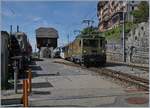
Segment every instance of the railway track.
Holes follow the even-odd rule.
[[[89,70],[97,72],[102,75],[105,75],[119,80],[130,84],[134,85],[139,88],[141,88],[147,91],[149,90],[149,80],[142,78],[129,74],[120,72],[121,71],[116,71],[104,68],[100,69],[96,68],[90,68]]]
[[[110,69],[102,68],[94,68],[96,67],[87,68],[83,66],[81,66],[77,64],[66,62],[56,62],[55,60],[55,63],[59,63],[71,66],[80,67],[80,68],[96,72],[102,75],[107,76],[108,76],[117,80],[121,80],[120,81],[128,83],[133,85],[139,88],[141,88],[146,91],[149,91],[149,81],[150,80],[139,77],[126,73],[121,72],[119,71],[115,71]]]

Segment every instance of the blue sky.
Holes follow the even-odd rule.
[[[13,31],[16,31],[16,26],[19,25],[20,27],[20,31],[21,31],[25,32],[28,36],[29,40],[34,50],[36,42],[35,39],[35,29],[42,26],[45,27],[52,27],[58,30],[59,34],[58,44],[59,46],[67,43],[68,42],[67,37],[68,33],[70,38],[69,40],[72,41],[75,37],[78,34],[73,32],[75,30],[80,30],[88,25],[82,24],[82,20],[85,19],[91,19],[95,21],[94,26],[98,26],[97,11],[97,1],[3,1],[1,5],[2,5],[1,13],[2,17],[2,30],[5,30],[9,32],[10,28],[10,25],[13,25]]]

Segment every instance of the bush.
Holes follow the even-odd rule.
[[[147,22],[149,19],[149,5],[148,1],[141,1],[139,5],[138,4],[138,9],[131,12],[131,13],[134,17],[134,22],[136,23]]]
[[[120,40],[120,38],[122,31],[123,27],[122,29],[122,25],[119,25],[119,26],[110,30],[108,30],[104,32],[103,31],[103,36],[106,37],[107,40],[111,40],[118,41]],[[125,29],[124,32],[127,33],[128,33],[132,30],[130,29],[134,29],[136,26],[136,24],[134,24],[131,22],[125,22],[125,27],[124,25]]]
[[[120,26],[117,27],[107,31],[103,32],[103,34],[106,38],[108,40],[113,40],[118,41],[120,38],[121,29]]]

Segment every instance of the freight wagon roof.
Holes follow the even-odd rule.
[[[36,30],[36,37],[40,37],[51,38],[58,38],[58,33],[56,29],[49,27],[41,27],[37,29]]]

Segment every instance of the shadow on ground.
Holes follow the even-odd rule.
[[[53,85],[51,83],[47,82],[41,82],[37,83],[32,83],[32,87],[33,89],[36,88],[46,88],[53,87]],[[22,84],[18,84],[18,89],[22,89]]]
[[[1,105],[8,105],[17,104],[21,104],[21,99],[19,98],[14,98],[12,99],[2,99],[1,101]]]
[[[29,67],[34,71],[40,70],[39,71],[43,69],[39,66],[33,65]]]
[[[86,107],[86,106],[79,106],[79,105],[55,105],[55,106],[52,106],[52,105],[39,105],[39,106],[35,106],[34,105],[30,107]],[[88,106],[87,106],[88,107]]]
[[[28,65],[36,65],[36,63],[37,62],[33,61]]]
[[[32,83],[32,88],[46,88],[53,87],[53,85],[51,83],[47,82],[42,82],[38,83]],[[19,90],[23,89],[22,84],[18,84],[17,87],[18,91]],[[9,90],[13,90],[14,88],[13,84],[11,84],[11,87],[10,85]]]
[[[44,95],[48,95],[52,93],[49,91],[32,91],[32,94],[36,94],[39,95],[37,94]]]
[[[34,58],[31,60],[36,61],[45,61],[43,59],[39,58]]]
[[[105,64],[106,67],[110,67],[108,66],[112,67],[115,66],[113,67],[118,66],[127,66],[125,64],[113,63],[108,62]]]
[[[58,73],[54,74],[53,73],[51,74],[39,74],[36,72],[32,71],[32,77],[36,77],[49,76],[58,76]]]

